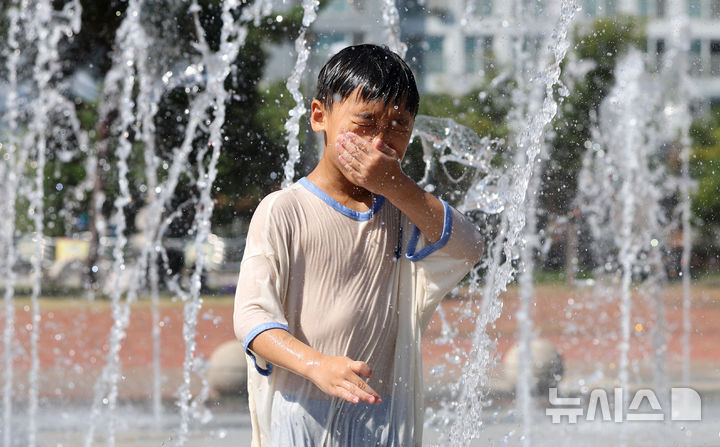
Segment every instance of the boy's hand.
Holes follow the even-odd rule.
[[[337,137],[336,146],[339,161],[343,175],[352,183],[373,193],[381,195],[388,199],[415,224],[431,243],[438,241],[443,234],[445,209],[441,201],[422,189],[411,179],[403,173],[397,152],[377,138],[369,142],[355,134],[348,132]]]
[[[400,160],[395,150],[376,138],[369,142],[351,132],[337,136],[336,146],[339,162],[346,176],[352,183],[373,193],[386,196],[398,183],[404,175],[400,165]]]
[[[359,375],[371,377],[371,369],[365,362],[353,360],[347,357],[322,356],[319,361],[308,364],[309,370],[307,376],[312,381],[324,392],[332,396],[344,399],[352,403],[366,402],[370,404],[381,403],[381,398]]]

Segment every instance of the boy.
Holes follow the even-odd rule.
[[[427,193],[402,172],[400,164],[409,143],[420,99],[411,70],[401,58],[386,48],[372,45],[346,47],[329,60],[319,73],[316,98],[312,101],[310,119],[313,131],[324,133],[324,152],[315,170],[288,188],[268,195],[259,205],[251,220],[235,298],[234,329],[251,360],[248,367],[248,386],[254,446],[421,446],[423,422],[421,336],[441,298],[478,262],[482,251],[478,232],[463,216],[439,199]]]

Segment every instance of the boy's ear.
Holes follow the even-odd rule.
[[[311,104],[310,121],[312,130],[316,132],[324,132],[326,129],[327,112],[324,105],[317,99],[314,99]]]

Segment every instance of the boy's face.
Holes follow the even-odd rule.
[[[411,113],[407,111],[403,105],[396,106],[392,104],[385,105],[383,101],[368,102],[359,98],[359,87],[345,100],[333,103],[330,111],[317,99],[312,102],[311,109],[311,124],[314,131],[325,133],[325,151],[332,151],[332,159],[335,165],[339,166],[337,160],[336,142],[339,135],[351,132],[370,143],[377,139],[394,150],[399,159],[403,159],[409,143],[414,123],[414,118]]]

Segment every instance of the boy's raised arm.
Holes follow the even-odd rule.
[[[337,357],[324,355],[299,340],[283,329],[269,329],[256,336],[248,345],[251,350],[273,364],[282,367],[302,376],[316,384],[326,394],[346,400],[352,403],[363,401],[371,404],[376,403],[381,403],[381,398],[360,376],[371,377],[371,369],[365,362],[353,360],[347,357]]]

